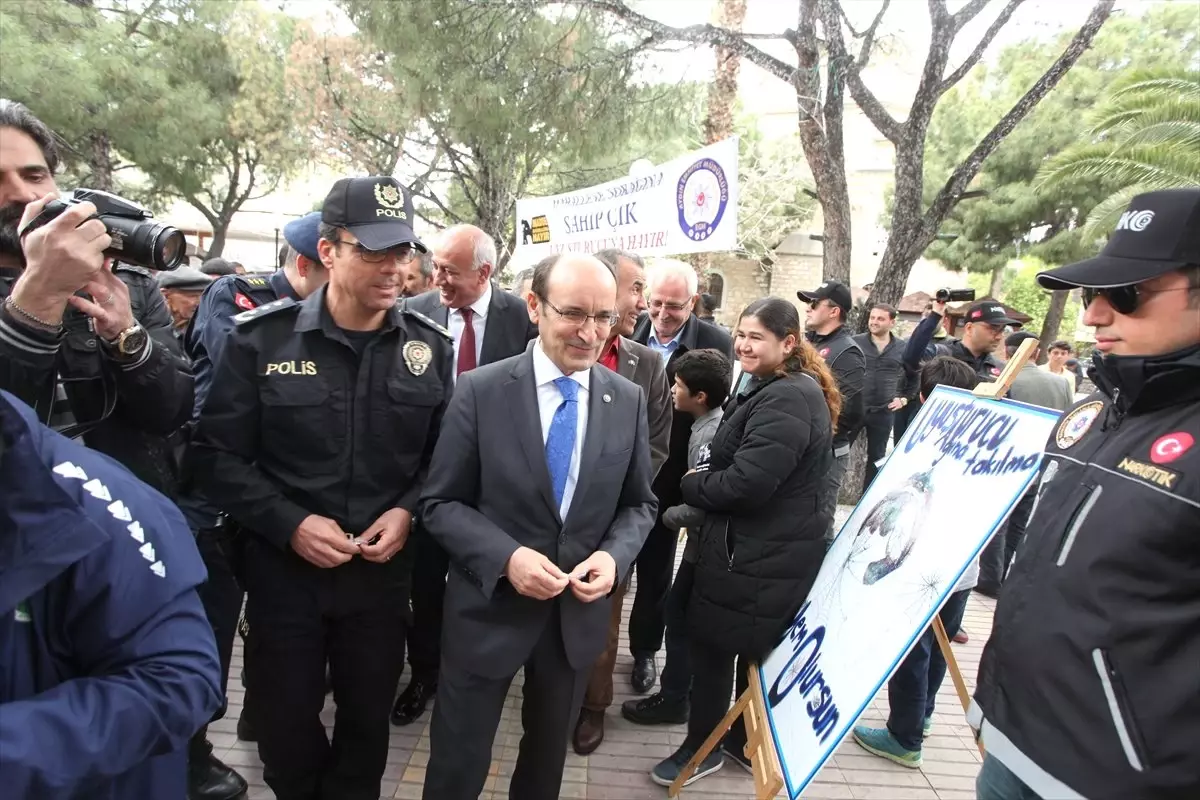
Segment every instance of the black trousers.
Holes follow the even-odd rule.
[[[688,730],[683,744],[694,751],[698,749],[721,721],[731,706],[731,690],[735,688],[738,696],[747,690],[749,658],[697,641],[693,637],[690,643],[692,684]],[[726,735],[724,741],[727,747],[739,753],[743,751],[746,743],[746,734],[743,718],[739,716]]]
[[[449,567],[449,555],[429,533],[417,524],[414,529],[414,555],[411,588],[412,622],[407,631],[408,657],[412,678],[431,684],[437,683],[440,660],[440,644],[447,574]]]
[[[560,618],[556,607],[529,659],[525,662],[521,713],[523,733],[509,791],[509,800],[558,800],[565,763],[567,743],[581,705],[591,666],[575,671],[567,660],[561,635]],[[431,729],[431,752],[422,795],[423,800],[476,800],[484,787],[492,758],[492,748],[508,689],[515,675],[488,679],[452,662],[442,663]]]
[[[1014,507],[1008,518],[997,531],[981,553],[978,587],[991,594],[997,593],[1003,584],[1016,552],[1024,537],[1037,494],[1037,481],[1034,481]]]
[[[678,540],[678,531],[665,527],[659,519],[647,538],[636,560],[637,586],[634,602],[630,615],[629,630],[630,653],[636,658],[653,656],[663,645],[666,622],[666,603],[672,580],[675,551]]]
[[[868,411],[865,417],[865,431],[867,439],[867,461],[864,475],[863,492],[868,488],[879,470],[875,463],[886,455],[888,439],[892,436],[894,428],[894,412],[886,410],[879,411]]]
[[[200,529],[196,533],[196,544],[208,573],[207,580],[196,589],[215,636],[221,669],[221,691],[224,698],[226,694],[235,636],[243,599],[243,590],[235,578],[231,560],[232,536],[231,529],[225,527]],[[213,721],[224,717],[227,702],[213,715]]]
[[[894,442],[898,443],[903,436],[916,413],[919,409],[920,405],[917,401],[911,401],[894,414],[893,428]]]
[[[374,564],[359,558],[333,569],[321,569],[256,537],[247,546],[245,569],[248,596],[247,619],[249,627],[247,668],[248,688],[255,698],[255,723],[265,780],[279,800],[378,800],[388,747],[390,706],[403,664],[404,597],[407,563],[400,556],[385,564]],[[327,662],[332,681],[336,712],[331,743],[320,718],[325,700]]]

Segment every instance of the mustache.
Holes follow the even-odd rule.
[[[24,262],[23,250],[17,232],[18,226],[26,207],[26,203],[11,203],[0,207],[0,255],[15,256]]]

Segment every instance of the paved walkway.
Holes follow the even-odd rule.
[[[949,675],[938,696],[933,732],[923,747],[924,765],[918,770],[904,768],[865,752],[848,737],[801,797],[823,800],[854,798],[885,800],[975,800],[974,781],[981,759],[966,724]],[[632,664],[623,627],[621,652],[616,669],[616,698],[607,718],[605,743],[589,757],[580,757],[569,750],[561,797],[614,800],[656,800],[666,797],[666,790],[653,783],[647,775],[655,763],[670,754],[682,742],[686,726],[640,727],[624,721],[618,710],[621,702],[634,696],[628,680]],[[429,713],[407,728],[393,728],[387,766],[382,785],[383,798],[420,798],[429,752],[429,717]],[[243,695],[236,677],[231,681],[229,716],[211,726],[210,735],[219,757],[242,773],[251,784],[250,800],[275,799],[264,783],[255,745],[238,741],[234,733]],[[491,774],[480,800],[506,800],[509,779],[515,762],[521,731],[519,712],[520,695],[519,676],[510,693],[495,742]],[[973,689],[982,647],[990,632],[994,602],[973,593],[963,621],[971,642],[953,647],[968,684]],[[750,775],[728,761],[724,769],[683,789],[683,800],[748,800],[754,797]],[[885,689],[865,712],[863,720],[883,725],[888,709]],[[333,724],[333,700],[328,701],[323,717],[328,728]],[[232,670],[234,677],[241,671],[240,642]],[[625,602],[626,623],[632,602]]]

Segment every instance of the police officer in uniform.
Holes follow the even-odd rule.
[[[1030,522],[999,597],[992,634],[984,650],[968,722],[979,732],[987,753],[976,784],[979,800],[1024,800],[1067,797],[1181,799],[1198,797],[1200,780],[1200,579],[1200,188],[1150,192],[1134,197],[1098,257],[1038,274],[1039,285],[1048,290],[1082,290],[1085,324],[1094,327],[1097,352],[1088,375],[1099,389],[1067,411],[1050,435]]]
[[[317,254],[319,211],[289,222],[284,229],[286,255],[281,269],[269,276],[224,275],[209,282],[184,335],[184,345],[195,375],[194,420],[198,418],[212,384],[214,365],[218,363],[231,333],[236,315],[282,298],[302,300],[326,282],[328,275]],[[243,603],[243,591],[235,578],[236,524],[220,513],[186,477],[178,503],[193,530],[209,576],[198,589],[216,638],[222,666],[222,691],[226,689],[238,619]],[[189,800],[233,800],[248,789],[243,778],[214,756],[205,725],[193,736],[189,773]],[[249,693],[245,695],[238,723],[238,738],[253,740]],[[213,720],[224,716],[224,705]]]
[[[403,549],[453,380],[453,343],[447,331],[427,318],[396,305],[403,268],[426,248],[413,233],[411,197],[389,176],[338,180],[323,203],[317,255],[329,273],[329,283],[300,303],[288,297],[240,314],[216,371],[193,438],[194,477],[204,495],[248,532],[243,559],[249,629],[247,671],[265,779],[280,800],[376,800],[387,755],[389,706],[402,669],[406,559],[394,557]],[[326,662],[329,666],[337,712],[332,746],[319,717],[324,702]]]
[[[905,370],[919,372],[922,363],[938,355],[948,355],[970,365],[982,382],[994,382],[1005,365],[992,354],[1003,344],[1007,326],[1019,324],[1016,320],[1009,318],[1003,306],[998,302],[985,300],[976,303],[969,307],[964,317],[963,339],[948,338],[936,344],[932,343],[934,333],[941,324],[946,310],[946,302],[934,302],[928,316],[922,320],[914,330],[904,353]]]

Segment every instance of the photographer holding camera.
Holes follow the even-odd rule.
[[[172,335],[172,320],[149,269],[110,262],[105,251],[117,245],[136,256],[150,249],[159,265],[170,269],[178,259],[182,236],[167,227],[145,224],[123,211],[137,207],[103,193],[126,218],[107,224],[108,213],[98,220],[93,202],[59,202],[53,176],[59,158],[51,131],[20,104],[0,98],[0,389],[7,390],[34,408],[40,420],[68,437],[82,437],[86,445],[115,458],[142,480],[169,496],[175,480],[167,437],[188,419],[192,404],[192,383]],[[114,243],[108,226],[120,224],[120,242]]]

